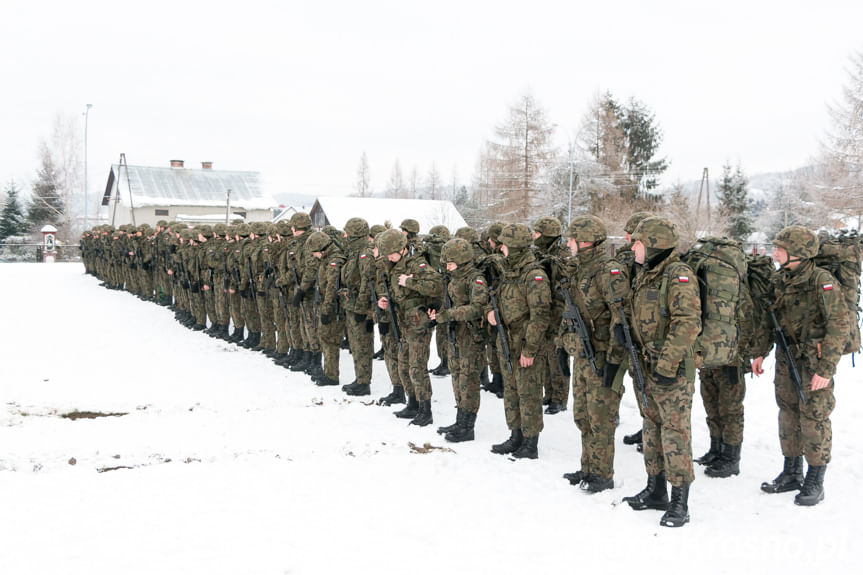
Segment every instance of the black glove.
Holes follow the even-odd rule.
[[[566,350],[562,348],[557,348],[557,362],[559,371],[563,376],[570,377],[571,375],[570,367],[569,362],[569,356]]]
[[[374,321],[371,319],[365,319],[364,321],[366,333],[373,333]]]
[[[329,325],[331,320],[329,314],[321,314],[320,319],[322,325]]]
[[[366,316],[363,314],[354,312],[353,314],[355,322],[357,323],[361,323],[365,321],[366,321]]]
[[[604,367],[603,374],[603,387],[610,387],[612,386],[620,366],[619,364],[614,364],[606,363]]]
[[[670,377],[664,376],[658,373],[659,372],[654,372],[654,377],[658,384],[666,386],[672,385],[677,382],[677,377]]]
[[[619,323],[614,325],[613,330],[613,334],[615,339],[620,346],[626,347],[626,340],[623,325]]]
[[[301,289],[297,289],[291,301],[291,305],[294,307],[300,307],[300,305],[305,296],[305,291]]]
[[[387,322],[383,322],[378,324],[378,329],[380,336],[384,336],[388,334],[390,329],[390,324]]]

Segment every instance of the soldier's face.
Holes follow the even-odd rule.
[[[644,244],[640,240],[636,240],[632,245],[633,252],[635,256],[635,261],[639,264],[644,264],[646,260],[646,250]]]
[[[396,263],[401,260],[402,254],[399,252],[394,252],[396,253],[392,253],[387,256],[387,260],[391,262],[392,263]]]
[[[456,270],[459,266],[454,262],[447,262],[446,265],[446,270],[451,272]]]
[[[503,257],[508,257],[509,253],[508,247],[505,245],[501,244],[500,249],[501,253],[505,256]]]
[[[578,246],[577,242],[574,237],[569,237],[567,240],[567,246],[573,256],[577,255],[578,251]]]
[[[317,259],[322,259],[322,252],[318,252],[312,252],[313,257],[314,257]]]

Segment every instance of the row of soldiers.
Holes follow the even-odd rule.
[[[491,448],[494,453],[535,460],[544,416],[565,410],[572,379],[573,418],[581,434],[581,469],[563,476],[587,494],[613,488],[614,436],[627,370],[637,382],[647,487],[624,500],[635,510],[662,509],[661,525],[675,527],[689,522],[688,493],[694,477],[691,447],[691,410],[698,359],[694,351],[703,318],[697,277],[680,256],[677,228],[669,220],[641,211],[625,223],[626,244],[611,257],[605,222],[594,216],[578,216],[564,231],[557,218],[539,217],[532,230],[523,224],[492,223],[481,235],[471,228],[460,228],[451,239],[445,227],[436,225],[424,239],[415,220],[407,219],[395,230],[352,217],[341,231],[329,226],[315,232],[308,214],[295,213],[288,222],[197,226],[159,222],[156,228],[99,226],[81,236],[85,270],[101,278],[107,288],[126,290],[175,309],[178,319],[190,327],[267,354],[279,365],[307,373],[318,386],[339,385],[339,347],[346,335],[357,379],[341,388],[349,395],[370,395],[375,323],[393,390],[377,402],[382,405],[404,405],[394,415],[421,427],[433,423],[428,363],[432,334],[436,331],[441,366],[450,371],[457,407],[455,422],[437,429],[450,442],[473,440],[481,386],[502,395],[509,438]],[[776,236],[777,252],[788,256],[775,283],[775,310],[814,382],[799,399],[788,392],[788,371],[776,370],[782,448],[787,464],[778,478],[761,486],[767,492],[799,491],[796,503],[810,506],[823,499],[823,470],[830,457],[829,415],[833,405],[832,378],[842,347],[835,337],[843,329],[834,287],[819,295],[826,306],[807,298],[806,333],[799,332],[801,298],[782,295],[798,280],[798,265],[811,275],[813,233],[791,227]],[[716,429],[719,440],[701,460],[715,478],[739,474],[744,382],[732,369],[701,370],[702,391],[712,440]],[[751,351],[752,371],[757,375],[772,343],[769,330],[761,330]],[[814,333],[819,339],[817,362],[812,361],[803,342]],[[801,471],[804,453],[810,466],[804,482]],[[817,281],[827,281],[821,269]]]

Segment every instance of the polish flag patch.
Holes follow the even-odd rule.
[[[419,265],[420,268],[424,268],[427,266],[425,265],[427,264],[423,263]]]
[[[688,276],[678,276],[678,281],[681,283],[688,283],[689,281],[689,280]]]
[[[367,257],[366,254],[361,254],[360,257],[360,259],[365,259]]]
[[[484,283],[482,279],[483,278],[478,278],[474,281],[478,284],[482,284]]]
[[[337,263],[335,262],[331,262],[329,265],[332,267],[336,267],[337,265]]]
[[[822,286],[824,291],[829,291],[833,290],[833,284],[826,284]]]
[[[543,281],[543,277],[541,276],[534,276],[534,280],[537,281]]]
[[[619,269],[612,269],[610,272],[611,275],[613,276],[621,274]]]

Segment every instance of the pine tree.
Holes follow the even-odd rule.
[[[718,195],[720,204],[720,216],[724,218],[727,223],[725,231],[728,236],[739,241],[745,241],[754,230],[753,225],[753,219],[751,202],[748,196],[748,183],[739,164],[734,172],[730,165],[724,165],[719,185]]]
[[[26,219],[19,201],[18,196],[19,191],[14,181],[10,181],[7,186],[4,192],[6,196],[0,216],[0,241],[25,232],[27,228]]]
[[[64,218],[65,206],[58,185],[56,168],[48,146],[43,143],[41,151],[41,166],[38,171],[36,179],[32,186],[32,197],[27,206],[27,217],[31,230],[37,230],[46,224],[58,225]]]

